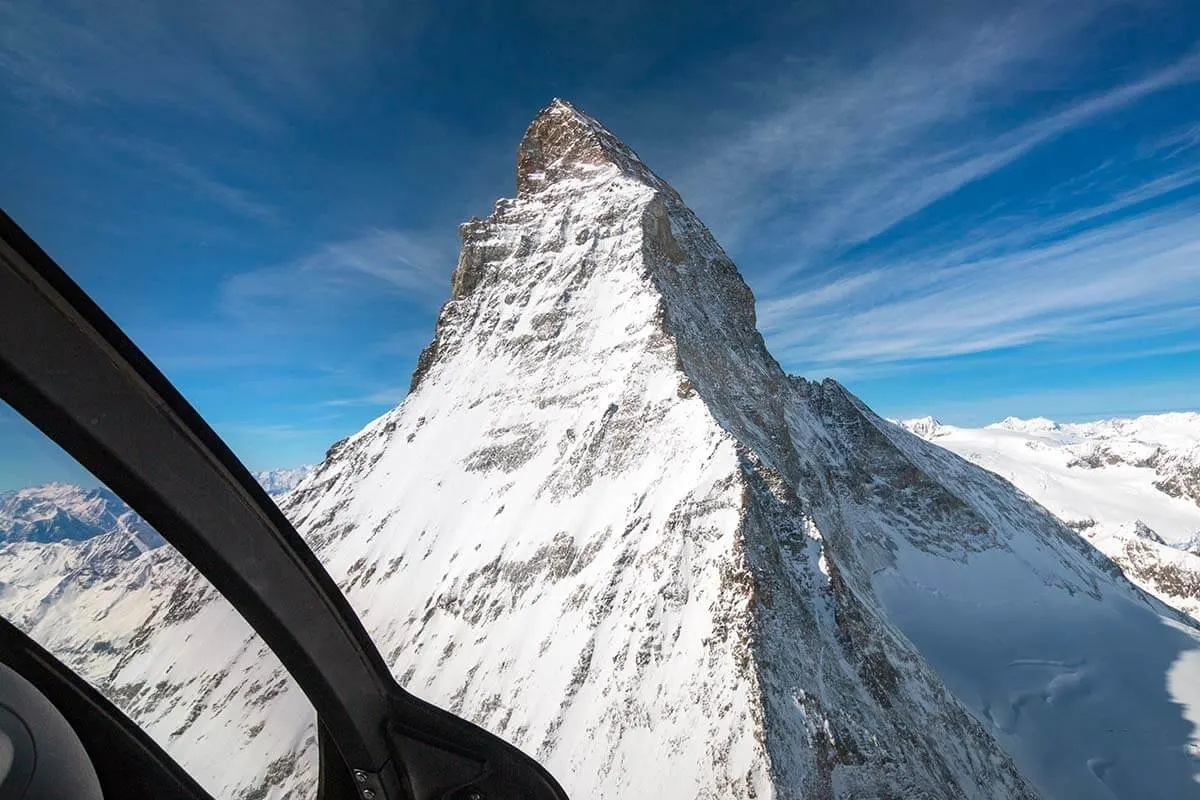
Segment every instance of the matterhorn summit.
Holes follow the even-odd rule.
[[[784,374],[755,327],[755,299],[733,263],[676,192],[597,121],[558,99],[536,116],[517,149],[517,196],[459,227],[463,245],[446,302],[402,404],[338,444],[281,505],[337,579],[405,688],[504,737],[544,762],[574,798],[1177,798],[1198,796],[1195,725],[1200,721],[1200,633],[1189,618],[1136,589],[1113,563],[1006,481],[876,416],[836,381],[812,382]],[[273,743],[294,764],[313,747],[291,688],[247,704],[244,719],[294,724],[297,734]],[[301,768],[266,776],[269,753],[223,781],[234,790],[286,791],[307,774]],[[210,667],[209,697],[236,695],[239,669]],[[180,735],[195,754],[203,751],[208,717],[202,709]],[[150,647],[167,625],[128,646]],[[118,668],[105,680],[126,687]]]
[[[1075,797],[1129,785],[1137,797],[1193,791],[1189,725],[1162,687],[1176,658],[1197,644],[1195,631],[1130,585],[1112,563],[1003,481],[881,420],[838,384],[788,377],[769,354],[755,326],[754,298],[733,263],[675,192],[601,124],[558,100],[538,115],[518,148],[517,197],[461,227],[463,242],[451,292],[404,404],[338,446],[287,508],[345,582],[405,685],[512,740],[544,761],[576,797],[741,797]],[[1128,674],[1122,636],[1155,641],[1161,657]],[[1170,723],[1157,743],[1119,731]],[[1157,701],[1128,709],[1138,692]]]
[[[405,686],[510,739],[544,761],[575,797],[810,797],[842,790],[862,795],[1015,797],[1030,791],[1010,761],[854,584],[859,568],[832,553],[812,507],[795,489],[810,480],[825,497],[828,470],[804,454],[825,436],[808,409],[818,405],[853,422],[862,418],[840,387],[793,381],[769,356],[755,327],[754,298],[730,260],[674,191],[596,121],[558,100],[535,119],[518,150],[518,197],[500,201],[491,217],[466,223],[452,290],[404,405],[334,449],[287,508],[337,573],[348,575],[349,597],[381,640]]]

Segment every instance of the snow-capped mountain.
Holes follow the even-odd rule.
[[[1190,619],[1133,587],[1109,559],[1004,480],[878,417],[835,381],[815,383],[783,374],[755,328],[754,298],[727,256],[676,193],[606,129],[566,103],[555,101],[531,125],[518,149],[517,197],[459,228],[464,243],[447,301],[404,403],[337,445],[282,505],[347,593],[403,685],[513,741],[544,762],[576,798],[1177,798],[1197,796],[1196,724],[1200,722],[1200,633]],[[167,552],[159,549],[120,566],[113,577],[70,588],[71,604],[43,601],[55,575],[0,587],[0,608],[28,610],[22,621],[117,699],[220,797],[297,796],[315,769],[312,721],[302,699],[248,636],[245,626]]]
[[[144,548],[157,546],[162,543],[154,530],[114,494],[105,488],[86,488],[64,483],[53,483],[0,493],[0,542],[37,542],[80,541],[107,534],[122,534],[134,540]]]
[[[63,541],[81,541],[112,533],[123,533],[133,537],[146,549],[162,545],[162,540],[145,521],[112,492],[104,487],[86,487],[59,482],[0,492],[0,543],[25,542],[49,543]],[[277,498],[299,485],[313,470],[313,464],[256,473],[254,477],[270,495]]]
[[[1004,477],[1050,511],[1116,561],[1133,581],[1177,608],[1200,619],[1200,413],[1169,413],[1129,419],[1113,419],[1087,423],[1059,424],[1044,418],[1023,420],[1011,417],[981,429],[946,426],[928,418],[900,422],[904,427]]]
[[[305,464],[296,467],[268,470],[254,473],[254,477],[269,495],[276,497],[284,494],[299,485],[314,469],[314,465]]]

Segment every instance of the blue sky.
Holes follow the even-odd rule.
[[[1194,408],[1200,404],[1200,12],[1192,2],[873,3],[717,4],[569,3],[265,0],[46,2],[0,0],[0,202],[116,319],[255,469],[316,460],[328,446],[402,399],[417,353],[428,340],[455,261],[458,223],[512,194],[515,146],[530,118],[554,96],[567,98],[606,123],[681,192],[734,258],[758,297],[760,326],[785,369],[809,377],[836,376],[886,416],[933,414],[955,424],[981,424],[1010,414],[1072,419]]]

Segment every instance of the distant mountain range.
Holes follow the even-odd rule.
[[[282,495],[294,488],[313,471],[314,465],[309,464],[295,467],[270,470],[254,473],[254,477],[269,495],[276,496]]]
[[[946,425],[930,417],[899,422],[903,427],[1004,477],[1121,565],[1130,579],[1173,606],[1200,619],[1200,413],[1189,412],[1063,424],[1042,418],[1024,420],[1012,417],[983,428],[964,428]]]
[[[56,542],[61,541],[81,541],[112,532],[126,533],[147,543],[161,541],[150,527],[112,492],[104,488],[87,488],[61,483],[43,485],[0,493],[0,541]]]
[[[163,542],[148,524],[135,513],[114,493],[105,488],[89,488],[63,483],[49,483],[0,493],[0,542],[28,541],[45,543],[65,541],[81,541],[111,533],[127,533],[151,548]],[[299,484],[314,469],[311,464],[296,467],[258,472],[254,476],[270,496],[281,496]]]

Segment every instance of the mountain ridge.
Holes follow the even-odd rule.
[[[148,525],[113,493],[105,488],[87,488],[62,482],[55,482],[0,493],[0,542],[30,542],[81,541],[100,535],[115,534],[130,538],[142,548],[155,547],[163,541]]]

